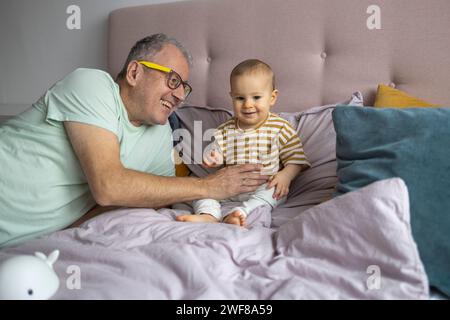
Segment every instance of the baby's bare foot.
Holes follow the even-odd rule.
[[[224,218],[223,221],[225,223],[238,225],[244,227],[245,227],[246,221],[246,219],[244,215],[239,211],[233,211]]]
[[[218,222],[218,220],[216,218],[209,214],[190,214],[188,215],[181,215],[176,217],[176,220],[182,222],[212,222],[210,223]]]

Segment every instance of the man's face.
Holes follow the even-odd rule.
[[[167,73],[156,70],[152,70],[140,64],[137,67],[142,69],[141,75],[138,79],[135,89],[134,101],[137,107],[134,117],[130,121],[136,124],[140,124],[144,123],[152,125],[161,125],[166,123],[170,114],[174,111],[177,106],[185,100],[183,85],[175,89],[171,89],[167,84]],[[181,77],[183,81],[187,81],[189,74],[189,65],[181,51],[174,45],[169,44],[162,47],[164,48],[149,60],[155,63],[167,67],[178,73]]]

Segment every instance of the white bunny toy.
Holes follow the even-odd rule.
[[[5,300],[43,300],[51,298],[56,292],[59,286],[59,279],[52,267],[59,255],[59,251],[55,249],[47,258],[42,252],[36,252],[35,256],[27,255],[21,255],[13,257],[5,261],[0,264],[0,299]]]

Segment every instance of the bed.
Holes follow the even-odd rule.
[[[233,66],[246,58],[258,58],[270,64],[275,72],[280,96],[274,111],[288,120],[299,133],[312,166],[294,181],[286,203],[272,211],[261,206],[249,215],[248,229],[222,224],[194,224],[177,222],[173,218],[189,211],[188,203],[160,209],[118,208],[86,222],[79,227],[64,230],[0,251],[0,261],[22,254],[33,254],[36,250],[48,254],[57,248],[61,254],[53,266],[61,283],[53,299],[218,299],[223,300],[302,299],[430,299],[430,290],[450,294],[450,238],[449,168],[446,161],[450,143],[450,116],[446,106],[450,106],[449,74],[450,66],[450,3],[446,0],[366,0],[285,0],[194,0],[119,9],[111,13],[109,21],[108,70],[114,77],[119,71],[129,50],[136,40],[153,33],[163,32],[175,37],[188,48],[193,58],[190,82],[194,90],[188,102],[176,114],[184,134],[194,134],[197,129],[194,121],[202,121],[201,133],[231,116],[228,94],[228,75]],[[442,108],[373,108],[377,101],[381,101],[379,84],[386,90],[395,88]],[[414,170],[404,171],[414,153],[406,153],[408,144],[416,138],[431,148],[423,152],[435,154],[433,161],[421,158],[414,162]],[[209,171],[190,163],[199,151],[184,140],[176,148],[193,175],[203,176]]]

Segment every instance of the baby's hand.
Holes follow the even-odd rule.
[[[267,190],[268,189],[275,187],[275,190],[273,196],[274,199],[279,200],[287,195],[289,191],[289,188],[291,181],[287,176],[282,174],[282,171],[271,177],[269,184],[268,182]]]
[[[210,168],[217,167],[223,164],[223,157],[221,153],[217,151],[213,150],[212,150],[208,153],[206,153],[203,159],[203,162],[204,166]]]

